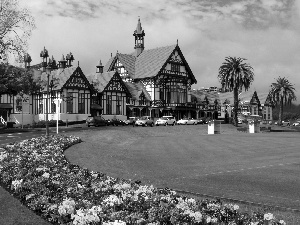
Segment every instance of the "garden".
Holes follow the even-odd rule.
[[[224,204],[219,200],[198,200],[180,195],[168,188],[160,189],[150,186],[142,185],[140,181],[134,181],[111,177],[97,171],[91,171],[68,162],[64,155],[64,150],[73,145],[81,142],[80,138],[73,136],[65,136],[55,135],[48,139],[44,136],[11,144],[0,148],[0,175],[1,185],[30,209],[47,221],[56,224],[82,225],[99,224],[107,225],[112,224],[116,225],[127,224],[243,224],[247,225],[272,224],[286,224],[284,220],[275,218],[273,214],[257,212],[251,214],[240,212],[237,204]]]

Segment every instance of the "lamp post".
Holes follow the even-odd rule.
[[[48,121],[49,107],[48,108],[49,101],[48,103],[49,95],[49,86],[50,74],[53,69],[56,69],[56,62],[52,55],[52,61],[49,57],[49,61],[47,66],[47,59],[49,56],[48,52],[45,48],[41,51],[40,56],[43,60],[42,64],[43,72],[46,72],[47,76],[47,82],[46,99],[46,122],[45,120],[46,128],[46,135],[48,138],[49,134],[49,125]]]

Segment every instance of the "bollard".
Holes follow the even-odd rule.
[[[68,127],[68,119],[66,119],[66,127]]]

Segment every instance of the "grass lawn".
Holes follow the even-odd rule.
[[[70,162],[92,170],[106,173],[113,177],[121,177],[127,179],[140,180],[145,184],[153,184],[157,187],[166,187],[204,194],[208,196],[217,196],[226,199],[234,199],[244,203],[245,207],[252,209],[254,205],[264,204],[289,218],[290,224],[300,224],[300,214],[294,211],[300,211],[300,193],[298,189],[300,183],[298,176],[300,169],[299,155],[300,133],[288,132],[250,134],[238,131],[230,125],[221,125],[221,135],[207,135],[207,126],[202,124],[197,126],[153,127],[107,127],[93,128],[89,131],[73,133],[81,137],[84,142],[74,146],[64,152]]]

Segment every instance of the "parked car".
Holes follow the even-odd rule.
[[[198,121],[198,124],[207,124],[207,122],[206,118],[202,117],[203,118],[200,118],[196,121]]]
[[[184,118],[182,119],[177,121],[177,124],[180,125],[196,125],[198,124],[198,120],[192,118],[186,119],[188,118]]]
[[[282,126],[290,126],[290,121],[282,121],[281,125],[282,123]]]
[[[300,126],[300,120],[298,120],[291,125],[293,126]]]
[[[110,122],[111,125],[116,126],[120,126],[118,125],[123,126],[127,124],[123,121],[119,119],[111,119]]]
[[[168,126],[166,125],[173,125],[173,127],[176,123],[175,117],[173,116],[164,116],[160,118],[155,122],[156,127],[157,126],[162,125]]]
[[[129,117],[128,119],[124,121],[127,125],[133,125],[136,121],[137,119],[138,121],[138,117]]]
[[[187,125],[188,119],[187,118],[183,118],[177,121],[177,125]]]
[[[137,126],[152,126],[152,127],[154,126],[154,122],[152,118],[149,116],[144,116],[140,118],[135,122],[136,127]]]
[[[97,127],[98,126],[106,126],[107,124],[107,122],[103,117],[99,116],[88,116],[86,120],[86,123],[88,127],[93,126]]]
[[[113,125],[111,119],[106,119],[106,122],[107,126]]]

